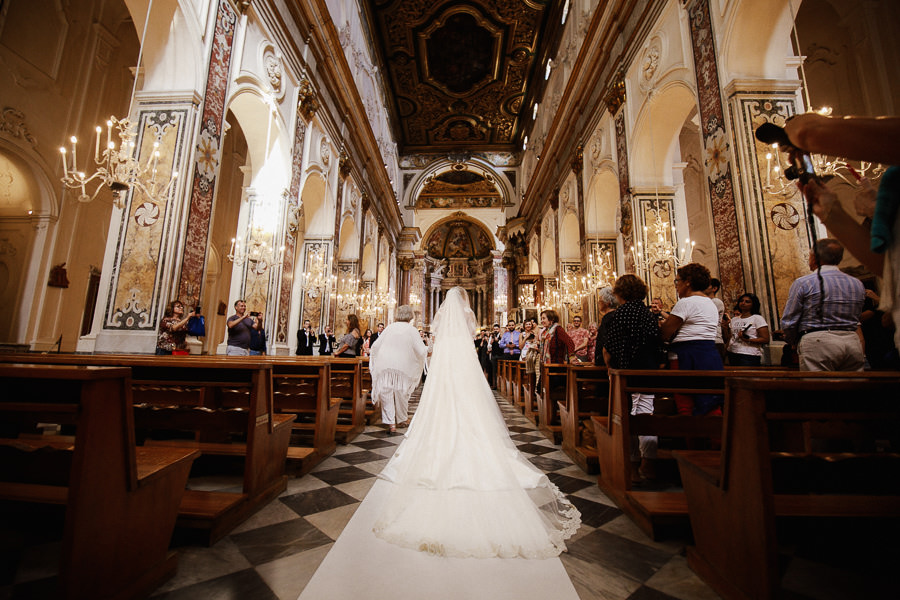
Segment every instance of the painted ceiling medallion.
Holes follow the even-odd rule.
[[[413,2],[401,0],[370,0],[364,4],[377,36],[381,62],[387,73],[391,110],[401,154],[469,149],[511,151],[515,149],[520,128],[529,123],[530,114],[519,114],[530,109],[539,91],[531,88],[544,84],[538,62],[551,39],[557,40],[562,30],[550,15],[559,11],[558,3],[514,0],[468,0],[464,2]]]

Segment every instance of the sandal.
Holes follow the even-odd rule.
[[[389,435],[394,435],[392,434],[396,433],[396,426],[394,425],[390,425],[389,430]]]

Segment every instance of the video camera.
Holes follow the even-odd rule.
[[[788,151],[792,164],[783,170],[785,177],[790,180],[798,180],[805,185],[811,179],[816,178],[815,168],[810,154],[793,145],[783,128],[772,123],[764,123],[755,130],[755,137],[760,141],[767,144],[777,144]],[[796,152],[789,151],[795,148]]]

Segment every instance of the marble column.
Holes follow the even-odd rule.
[[[614,120],[616,151],[620,199],[619,206],[619,229],[625,251],[624,260],[625,272],[634,273],[636,268],[632,257],[629,252],[630,247],[635,246],[633,210],[629,169],[628,150],[625,120],[625,89],[624,73],[619,72],[606,95],[606,101],[608,109]]]
[[[778,158],[772,148],[756,140],[753,133],[759,125],[769,122],[780,125],[797,111],[796,101],[797,81],[736,81],[728,86],[728,100],[735,130],[735,161],[742,175],[736,203],[741,236],[741,251],[748,289],[723,289],[723,299],[728,307],[738,295],[748,290],[761,298],[764,318],[775,330],[793,280],[808,272],[807,260],[810,241],[807,224],[810,217],[806,204],[793,182],[784,183],[774,180],[768,171]],[[767,153],[772,153],[772,159],[766,160]]]
[[[736,206],[731,136],[728,129],[718,72],[717,53],[710,15],[709,0],[690,0],[685,7],[688,12],[698,94],[700,121],[705,159],[705,170],[712,210],[718,268],[723,289],[728,296],[745,289],[744,266],[742,260]]]

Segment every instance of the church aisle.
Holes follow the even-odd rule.
[[[349,445],[339,446],[336,453],[303,478],[290,480],[288,490],[212,548],[182,548],[178,575],[156,593],[155,599],[182,600],[200,598],[224,598],[297,600],[376,482],[377,476],[404,437],[400,435],[388,436],[380,426],[369,427]],[[497,400],[515,442],[536,466],[542,469],[581,511],[583,524],[559,559],[580,599],[704,600],[717,597],[690,571],[682,554],[684,541],[656,543],[649,539],[600,492],[595,477],[584,474],[562,451],[544,438],[527,420],[498,395]],[[355,598],[430,598],[436,597],[416,589],[414,568],[401,564],[375,578],[367,574],[380,557],[353,554],[347,561],[344,577],[371,591]],[[330,600],[339,596],[320,594],[316,586],[302,600]],[[532,594],[517,594],[518,599],[558,597],[535,589]],[[513,579],[505,579],[490,571],[498,590],[506,580],[516,590]],[[227,483],[219,480],[195,481],[191,484],[213,487]],[[411,412],[415,412],[422,386],[418,387],[411,400]],[[529,565],[532,561],[504,561]],[[559,561],[535,561],[559,565]],[[421,553],[419,559],[434,559]]]

